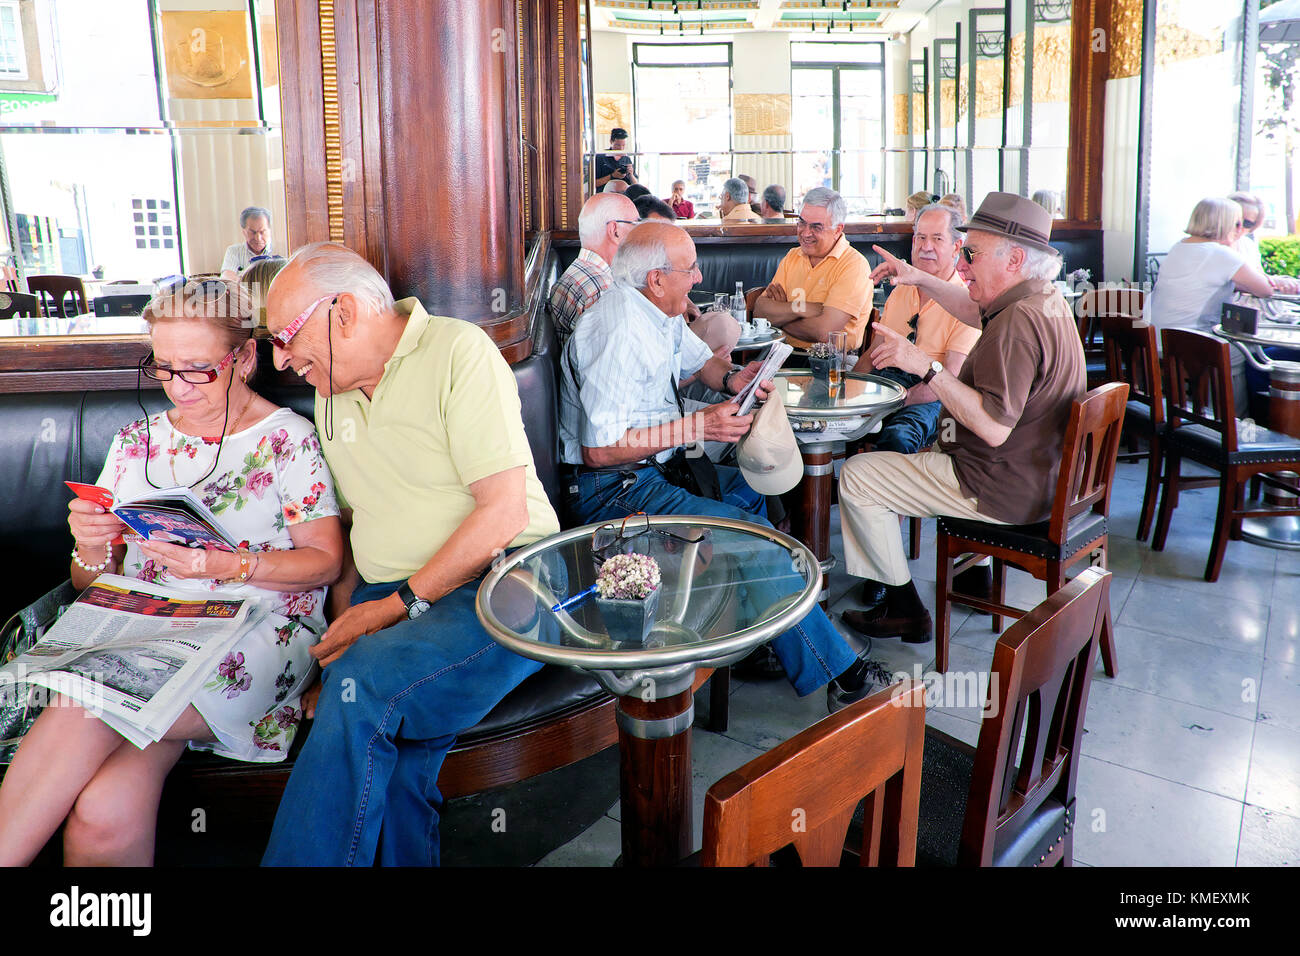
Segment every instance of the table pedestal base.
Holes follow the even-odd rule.
[[[693,718],[693,694],[688,690],[662,700],[644,701],[640,696],[619,697],[616,714],[619,727],[622,858],[626,867],[672,866],[692,852],[692,797],[691,726]]]
[[[1255,544],[1278,549],[1300,551],[1300,516],[1279,516],[1263,518],[1245,518],[1242,523],[1242,539]]]
[[[823,572],[828,572],[833,565],[830,544],[830,513],[834,484],[833,446],[831,442],[800,444],[800,450],[804,465],[804,476],[801,482],[801,508],[792,516],[791,530],[794,537],[803,542],[820,562]],[[829,577],[824,573],[819,602],[823,610],[829,612]]]

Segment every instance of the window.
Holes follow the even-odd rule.
[[[792,129],[795,194],[800,196],[813,187],[829,186],[842,194],[851,215],[878,213],[884,208],[884,43],[794,42],[791,46]]]
[[[17,0],[0,0],[0,78],[22,80],[27,78],[28,74],[19,6]]]
[[[700,43],[682,44],[634,43],[633,52],[634,139],[632,145],[638,180],[666,196],[673,181],[681,179],[687,183],[686,195],[698,213],[714,210],[722,182],[732,175],[732,48],[730,43]]]
[[[170,200],[149,198],[132,198],[132,214],[136,249],[174,249],[173,219]]]

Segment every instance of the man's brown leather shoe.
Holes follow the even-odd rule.
[[[932,617],[927,610],[922,608],[919,615],[897,615],[892,613],[886,603],[867,612],[853,610],[844,611],[841,616],[842,621],[855,632],[873,638],[901,637],[905,643],[925,643],[930,640],[933,627]]]

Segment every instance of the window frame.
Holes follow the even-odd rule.
[[[12,10],[17,34],[15,40],[21,64],[21,71],[17,72],[5,70],[0,66],[0,84],[9,81],[27,82],[32,78],[23,33],[23,20],[21,3],[17,0],[0,0],[0,10],[8,9]]]

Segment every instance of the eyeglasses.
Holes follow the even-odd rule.
[[[820,223],[809,223],[800,216],[796,218],[796,229],[804,228],[812,232],[814,236],[819,236],[823,234],[828,227]]]
[[[599,526],[593,533],[590,546],[592,555],[598,565],[615,554],[622,553],[626,542],[647,534],[655,534],[676,542],[689,543],[700,543],[708,539],[709,533],[704,529],[696,538],[689,538],[667,531],[650,527],[648,517],[643,511],[628,516],[618,525],[611,523]]]
[[[960,254],[968,264],[972,264],[976,256],[986,254],[988,250],[973,250],[968,246],[964,245],[960,250]]]
[[[917,331],[919,320],[919,311],[909,319],[908,323],[910,331],[907,338],[910,343],[915,344],[917,336]]]
[[[327,299],[332,299],[330,309],[336,304],[339,293],[331,293],[320,297],[312,303],[301,313],[281,330],[269,337],[273,345],[283,350],[288,348],[290,342],[298,333],[319,305]]]
[[[612,223],[622,224],[633,225],[633,226],[641,224],[644,220],[617,220],[611,220]]]
[[[140,371],[148,378],[159,381],[168,381],[176,377],[189,384],[209,384],[216,381],[222,371],[232,362],[242,346],[229,352],[214,369],[174,369],[156,364],[152,353],[141,362]]]
[[[699,272],[698,260],[686,269],[668,268],[661,269],[656,271],[681,273],[690,275]]]

